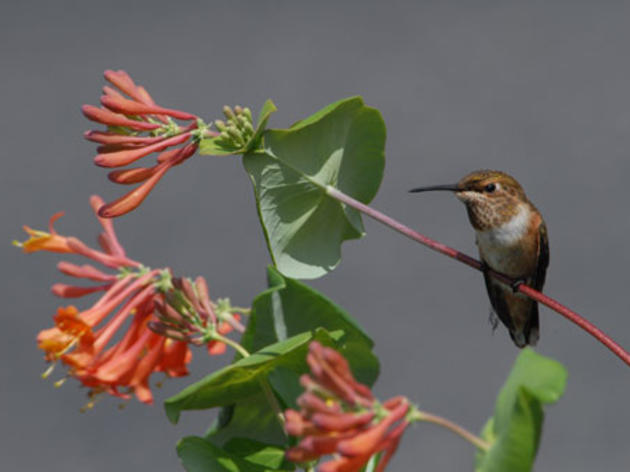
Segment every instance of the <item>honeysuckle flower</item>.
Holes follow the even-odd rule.
[[[391,457],[395,453],[402,435],[409,423],[410,404],[405,397],[395,397],[381,404],[373,396],[369,388],[355,380],[345,358],[336,351],[314,341],[310,344],[307,360],[311,373],[301,376],[300,383],[306,390],[297,400],[300,411],[288,409],[285,413],[285,427],[288,434],[301,437],[300,443],[286,452],[287,458],[294,462],[309,462],[332,454],[332,459],[319,465],[319,472],[351,472],[360,471],[374,454],[381,453],[375,470],[380,472],[384,470]]]
[[[56,284],[52,287],[53,294],[65,298],[79,298],[85,295],[100,292],[101,296],[93,305],[83,310],[71,305],[59,308],[54,318],[54,327],[43,330],[37,336],[38,347],[44,351],[44,358],[52,365],[45,375],[50,373],[55,364],[60,362],[67,368],[67,376],[75,378],[90,389],[90,397],[103,392],[126,398],[133,394],[143,403],[152,403],[153,396],[149,387],[149,377],[155,372],[163,372],[171,378],[188,374],[187,367],[192,355],[186,342],[166,338],[149,329],[149,323],[158,320],[154,306],[164,298],[163,292],[168,289],[171,277],[169,269],[150,269],[129,258],[117,238],[111,220],[98,217],[103,229],[98,238],[100,249],[91,248],[77,238],[59,235],[52,226],[60,214],[51,217],[49,233],[24,227],[30,238],[22,243],[17,243],[25,252],[46,251],[68,253],[85,257],[103,266],[99,268],[91,264],[78,265],[64,261],[58,264],[59,271],[68,276],[90,282],[90,285]],[[103,204],[101,197],[94,196],[89,200],[96,214]]]
[[[104,72],[105,79],[114,86],[104,86],[101,101],[101,108],[86,104],[82,108],[83,114],[90,120],[107,126],[105,131],[92,130],[85,132],[85,138],[99,144],[98,153],[94,160],[98,166],[110,168],[126,166],[157,152],[156,165],[111,171],[108,176],[111,181],[121,184],[140,184],[137,188],[99,209],[99,215],[108,218],[119,216],[135,209],[146,197],[168,170],[192,156],[197,150],[199,141],[205,136],[218,136],[218,133],[210,131],[205,123],[195,115],[181,111],[158,106],[143,87],[136,84],[124,70],[108,70]],[[175,120],[188,122],[180,125]]]
[[[23,242],[14,241],[14,245],[21,247],[26,254],[43,250],[60,253],[69,253],[73,251],[69,246],[66,238],[57,234],[54,228],[54,224],[56,220],[63,216],[64,212],[58,212],[51,217],[49,223],[49,232],[35,230],[25,225],[22,229],[29,235],[29,239]]]

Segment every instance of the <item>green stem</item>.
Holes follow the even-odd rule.
[[[243,315],[245,316],[249,316],[251,312],[251,308],[247,308],[235,306],[232,306],[232,311]]]
[[[249,357],[251,354],[238,343],[227,337],[221,335],[216,332],[212,334],[211,339],[220,342],[224,343],[230,346],[236,350],[243,357]]]
[[[278,421],[283,431],[286,436],[285,423],[285,418],[280,405],[267,380],[268,379],[261,379],[259,382],[267,400],[273,410]]]
[[[443,427],[458,435],[480,449],[486,452],[490,449],[491,444],[478,436],[467,430],[461,426],[445,418],[427,412],[416,410],[409,417],[409,421],[423,421],[435,424]]]

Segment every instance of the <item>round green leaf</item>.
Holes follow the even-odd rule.
[[[245,155],[243,163],[253,182],[258,210],[270,253],[276,267],[285,275],[296,278],[317,278],[334,269],[340,262],[342,241],[363,237],[364,231],[359,213],[326,195],[326,186],[332,186],[364,203],[369,203],[377,192],[383,175],[386,130],[382,117],[376,109],[365,106],[359,96],[334,103],[287,129],[270,129],[263,134],[263,151],[254,151]]]

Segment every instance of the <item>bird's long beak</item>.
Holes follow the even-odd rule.
[[[443,185],[439,185],[423,187],[420,187],[409,190],[410,193],[416,193],[430,191],[448,191],[457,192],[461,190],[456,184],[447,184]]]

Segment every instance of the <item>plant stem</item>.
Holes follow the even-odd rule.
[[[227,337],[215,332],[212,336],[212,339],[226,344],[230,346],[236,350],[243,357],[249,357],[251,354],[238,343]]]
[[[249,316],[251,312],[251,308],[247,308],[235,306],[232,306],[232,311],[243,315],[245,316]]]
[[[279,403],[268,382],[266,378],[259,381],[266,398],[268,402],[272,408],[285,435],[287,434],[285,428],[285,418]]]
[[[411,419],[418,421],[424,421],[439,425],[453,432],[471,443],[478,448],[484,451],[489,451],[491,444],[467,430],[461,426],[445,418],[419,410],[416,410]]]
[[[480,271],[484,270],[483,265],[480,261],[415,231],[394,219],[360,202],[331,186],[327,186],[326,191],[329,196],[357,210],[382,223],[407,237],[428,247],[433,250],[448,256]],[[630,366],[630,353],[624,349],[596,326],[575,312],[553,299],[525,284],[519,284],[517,290],[534,300],[540,302],[577,325],[603,344],[625,363]],[[494,278],[508,285],[513,285],[516,281],[501,273],[488,269],[488,274]]]

